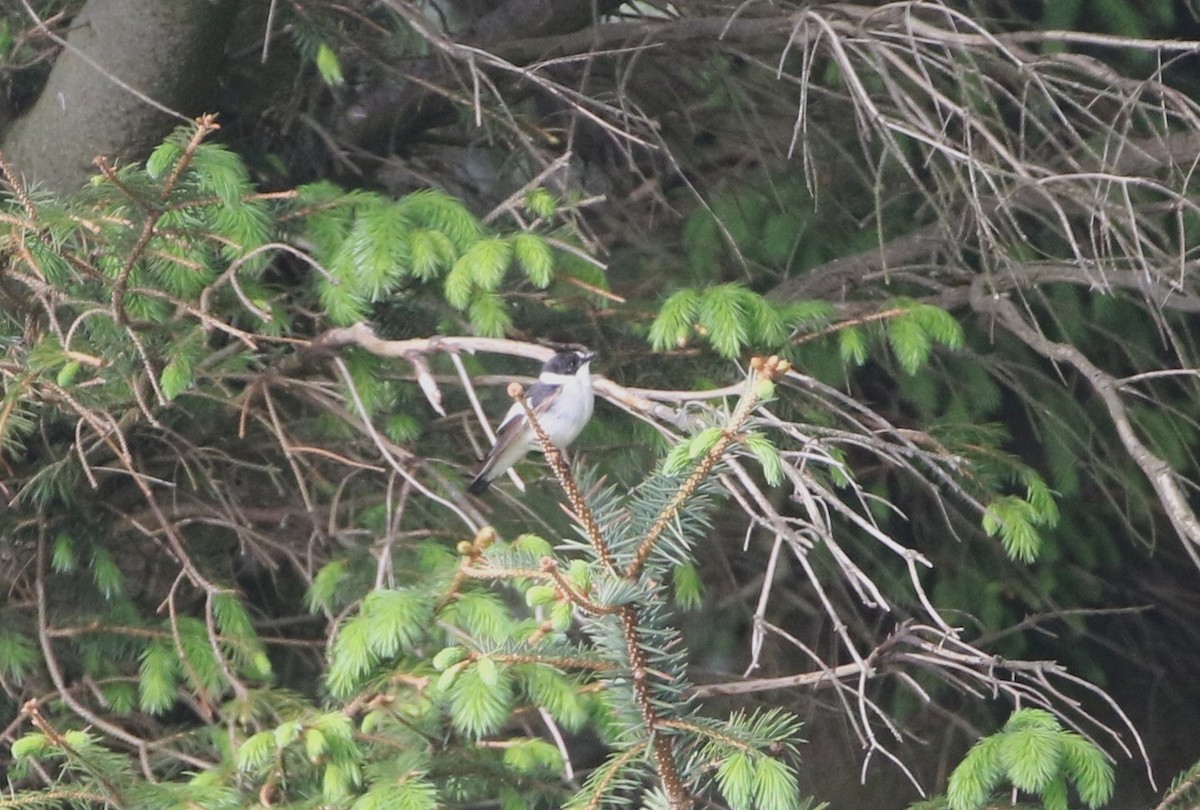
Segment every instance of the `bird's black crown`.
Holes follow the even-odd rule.
[[[595,356],[594,352],[574,351],[557,352],[544,366],[544,371],[556,374],[569,375],[575,374],[579,368],[591,361]]]

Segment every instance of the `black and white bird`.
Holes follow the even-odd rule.
[[[593,414],[594,402],[590,363],[596,356],[594,352],[566,351],[557,353],[546,362],[536,383],[525,392],[525,397],[540,426],[556,447],[563,449],[579,435]],[[478,475],[469,486],[467,492],[476,495],[483,493],[491,483],[537,446],[537,438],[520,402],[512,404],[499,426],[495,445],[489,453]]]

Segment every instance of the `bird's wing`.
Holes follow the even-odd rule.
[[[497,444],[500,438],[515,422],[524,421],[518,418],[523,416],[524,412],[520,403],[514,403],[509,409],[497,427]]]
[[[517,435],[528,428],[527,421],[524,417],[524,413],[519,404],[514,404],[497,430],[496,439],[491,454],[496,454],[503,448],[509,447]]]
[[[561,395],[562,389],[559,385],[537,382],[526,391],[525,396],[536,417],[540,418],[552,405],[555,400]],[[507,434],[525,427],[525,411],[521,403],[517,402],[512,405],[497,429],[497,445],[501,444]]]
[[[468,489],[471,494],[480,494],[485,491],[489,483],[517,462],[536,444],[533,433],[525,416],[525,407],[520,403],[513,403],[497,430],[496,441],[487,456],[479,473]],[[526,394],[527,402],[537,416],[544,415],[562,392],[561,386],[539,382],[530,387]]]
[[[509,468],[536,445],[536,440],[527,420],[523,406],[519,403],[514,403],[498,428],[495,443],[486,457],[480,475],[490,480],[496,476],[491,473],[496,469],[498,474]],[[544,386],[545,391],[538,391],[536,400],[532,395],[538,386],[531,386],[529,401],[536,414],[544,413],[546,408],[552,403],[559,389],[557,386]]]

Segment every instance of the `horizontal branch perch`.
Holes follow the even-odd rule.
[[[355,345],[375,355],[412,361],[413,357],[434,352],[459,353],[464,352],[472,354],[479,352],[526,358],[543,364],[554,354],[555,349],[537,344],[509,339],[466,336],[440,336],[401,340],[388,340],[377,337],[369,324],[360,322],[351,326],[331,329],[315,337],[308,346],[314,350],[330,350]],[[698,391],[663,390],[626,387],[597,375],[593,380],[596,392],[621,407],[645,417],[653,418],[681,427],[688,420],[675,409],[659,403],[715,400],[738,395],[744,387],[742,383],[721,388]]]

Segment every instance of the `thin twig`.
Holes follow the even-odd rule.
[[[1167,516],[1182,541],[1185,550],[1195,566],[1200,570],[1200,523],[1178,481],[1179,476],[1167,462],[1152,452],[1137,434],[1126,407],[1120,397],[1120,384],[1117,378],[1101,370],[1074,345],[1052,342],[1022,317],[1014,304],[1006,298],[984,293],[980,283],[972,302],[977,311],[996,315],[1003,326],[1031,348],[1050,361],[1066,363],[1078,371],[1091,386],[1104,405],[1125,449],[1146,477],[1165,508]]]

